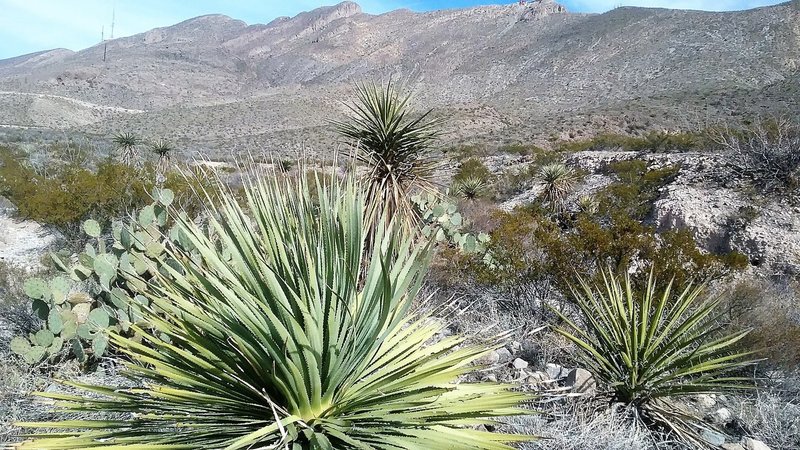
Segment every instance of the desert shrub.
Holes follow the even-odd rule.
[[[329,188],[301,183],[298,189],[271,176],[246,183],[246,206],[227,193],[219,211],[208,211],[210,230],[180,218],[178,228],[203,256],[199,260],[171,247],[166,252],[180,264],[161,273],[158,285],[150,284],[146,295],[154,306],[143,311],[157,331],[142,330],[142,341],[151,344],[155,350],[110,331],[110,339],[131,358],[126,371],[136,388],[76,386],[99,395],[74,396],[46,393],[42,396],[59,399],[60,409],[67,411],[129,413],[110,421],[105,418],[21,425],[58,430],[21,444],[20,449],[118,448],[125,445],[191,448],[286,448],[301,449],[370,448],[386,449],[451,448],[512,449],[504,443],[530,439],[526,436],[496,434],[475,429],[479,425],[493,425],[499,416],[528,414],[517,406],[530,397],[497,383],[460,383],[470,364],[498,345],[497,337],[476,346],[455,335],[432,341],[445,325],[426,314],[412,312],[412,305],[426,271],[429,247],[418,246],[392,230],[371,234],[365,194],[352,179]],[[312,189],[319,190],[319,207],[309,197]],[[378,240],[368,244],[369,235]]]
[[[642,136],[635,136],[615,134],[602,134],[586,140],[562,142],[556,145],[557,150],[570,153],[585,151],[612,150],[639,152],[647,151],[656,152],[666,152],[700,150],[705,150],[716,146],[710,132],[705,130],[697,132],[683,132],[673,133],[658,131],[652,131]]]
[[[25,156],[7,148],[0,148],[0,193],[14,203],[21,217],[55,227],[71,240],[81,236],[80,224],[91,217],[105,225],[116,219],[125,217],[152,202],[151,194],[156,180],[155,168],[151,164],[135,169],[128,165],[108,160],[101,161],[94,170],[73,163],[50,172],[47,176],[37,174],[25,161]],[[191,214],[204,202],[203,188],[208,187],[207,177],[201,175],[200,168],[189,170],[187,174],[174,171],[166,173],[163,185],[176,194],[176,204]]]
[[[571,153],[587,151],[608,150],[618,150],[632,152],[651,152],[658,153],[682,151],[693,151],[708,150],[717,147],[711,130],[694,131],[671,133],[660,131],[652,131],[642,136],[633,136],[618,134],[601,134],[587,140],[579,141],[560,142],[554,147],[559,151]]]
[[[146,194],[137,175],[126,166],[109,162],[101,163],[96,173],[79,166],[67,166],[49,177],[44,177],[36,174],[19,160],[4,153],[0,173],[0,192],[16,205],[20,216],[56,227],[67,234],[74,233],[82,220],[91,217],[118,217],[130,210],[145,203]]]
[[[461,161],[472,158],[479,158],[489,156],[490,153],[486,146],[474,144],[472,145],[465,145],[442,148],[442,153],[451,157],[457,161]]]
[[[767,444],[770,448],[792,450],[796,449],[800,440],[800,397],[797,393],[765,390],[761,389],[753,396],[744,396],[736,399],[733,408],[735,416],[740,418],[749,434]]]
[[[499,147],[498,150],[500,153],[513,154],[523,156],[530,156],[532,155],[536,157],[540,155],[545,155],[552,152],[544,149],[535,145],[529,144],[510,144],[503,146]]]
[[[627,160],[610,164],[604,171],[615,176],[617,180],[598,194],[599,210],[608,217],[617,216],[625,216],[642,221],[652,213],[653,205],[659,196],[661,188],[672,182],[679,172],[680,167],[674,166],[654,169],[650,169],[645,161],[639,160]]]
[[[492,180],[493,176],[491,172],[481,160],[476,158],[470,158],[460,164],[458,169],[452,180],[456,182],[474,178],[486,181]]]
[[[764,192],[784,191],[796,195],[800,194],[800,125],[793,123],[788,119],[760,121],[751,127],[740,130],[726,130],[720,134],[718,141],[725,151],[727,164],[736,175],[750,181]]]
[[[706,279],[719,278],[747,266],[747,257],[736,252],[713,254],[701,252],[689,230],[675,230],[659,233],[644,221],[650,215],[661,188],[670,182],[678,173],[678,167],[650,169],[644,160],[631,160],[610,164],[606,171],[618,180],[596,194],[598,208],[595,214],[579,213],[573,217],[561,216],[553,217],[539,205],[531,205],[508,212],[496,212],[489,228],[491,238],[488,247],[496,263],[495,268],[464,262],[452,267],[471,267],[478,282],[496,285],[509,285],[522,280],[552,280],[566,290],[566,280],[577,274],[589,278],[598,275],[597,266],[612,266],[619,273],[632,272],[637,282],[642,283],[650,270],[656,270],[656,279],[665,284],[674,276],[676,285],[682,286],[693,279]]]
[[[497,200],[501,201],[522,193],[532,188],[536,180],[536,177],[539,167],[532,164],[520,169],[514,169],[505,171],[497,177],[493,187]]]
[[[644,280],[653,269],[661,283],[667,283],[672,277],[679,287],[695,279],[717,279],[747,266],[747,257],[735,252],[718,255],[701,252],[689,230],[677,230],[659,233],[652,227],[623,214],[614,214],[609,218],[580,214],[567,222],[556,220],[539,206],[533,205],[511,212],[496,212],[487,246],[495,263],[493,267],[464,263],[479,282],[494,285],[512,285],[517,282],[551,280],[563,289],[567,288],[569,280],[576,274],[589,278],[598,276],[598,266],[611,266],[619,273],[633,272],[632,276],[638,281]]]
[[[766,360],[761,363],[764,367],[776,367],[791,370],[797,368],[800,363],[800,288],[794,281],[746,280],[738,282],[726,297],[731,319],[734,325],[741,328],[753,328],[745,340],[745,344]]]
[[[38,319],[32,316],[30,312],[30,303],[23,290],[23,281],[26,275],[25,271],[10,264],[4,261],[0,261],[0,316],[11,324],[12,328],[11,332],[29,333],[35,331],[39,325]]]
[[[620,280],[610,271],[603,275],[604,284],[594,287],[583,280],[571,292],[581,314],[579,323],[558,312],[565,325],[556,330],[577,345],[584,363],[596,379],[601,395],[606,395],[612,403],[619,402],[636,408],[639,417],[648,425],[670,430],[688,442],[702,447],[706,446],[700,437],[701,419],[694,417],[674,402],[676,398],[704,393],[721,393],[745,389],[753,385],[752,380],[735,374],[751,364],[751,352],[737,350],[737,345],[748,334],[747,330],[731,333],[726,332],[717,308],[721,299],[702,299],[704,286],[690,286],[673,292],[671,282],[662,290],[658,290],[652,277],[643,287],[634,288],[629,277]]]

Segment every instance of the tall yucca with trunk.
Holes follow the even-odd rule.
[[[408,229],[416,223],[416,217],[409,193],[417,189],[433,191],[432,177],[437,164],[430,154],[431,148],[440,135],[441,120],[430,118],[431,109],[415,118],[411,118],[410,95],[401,96],[391,81],[382,87],[374,83],[357,85],[355,89],[356,101],[352,104],[346,104],[352,115],[348,120],[332,122],[335,128],[342,136],[356,141],[355,158],[368,169],[367,180],[368,215],[376,220],[385,213],[391,217],[395,217]]]
[[[123,164],[130,165],[136,162],[138,155],[138,147],[141,143],[140,139],[129,131],[124,133],[120,133],[114,136],[113,141],[121,153],[121,159]]]
[[[689,443],[701,447],[707,446],[698,434],[702,421],[683,411],[675,401],[679,397],[703,393],[720,393],[752,387],[752,380],[736,375],[738,371],[752,364],[751,352],[737,351],[737,345],[749,331],[728,333],[716,310],[720,299],[700,299],[704,286],[688,286],[683,291],[673,292],[671,282],[663,292],[656,292],[656,283],[652,276],[642,292],[637,293],[627,275],[622,281],[610,271],[603,273],[604,287],[595,288],[582,281],[572,293],[581,314],[582,326],[556,312],[568,326],[556,330],[577,345],[582,354],[585,364],[612,401],[631,405],[647,423],[667,428]]]
[[[479,345],[467,344],[462,337],[435,338],[444,325],[426,314],[411,310],[428,263],[429,249],[398,238],[390,226],[378,227],[376,245],[366,243],[365,195],[353,179],[331,183],[292,181],[273,174],[245,181],[245,207],[224,191],[218,212],[209,212],[210,232],[177,216],[179,232],[203,258],[191,257],[173,248],[169,253],[182,267],[168,265],[147,294],[153,305],[146,318],[154,328],[137,330],[144,336],[143,343],[112,334],[111,341],[131,359],[125,373],[139,388],[109,388],[72,384],[99,396],[89,397],[45,393],[41,396],[56,400],[60,411],[115,413],[115,419],[32,423],[23,426],[62,429],[59,433],[38,435],[19,446],[23,449],[83,449],[87,448],[140,449],[511,449],[506,443],[530,438],[525,436],[496,434],[475,429],[477,425],[494,423],[498,417],[528,413],[518,406],[528,398],[504,385],[458,383],[459,377],[475,368],[470,364],[499,344],[494,341]]]
[[[160,139],[152,144],[151,150],[158,158],[157,165],[157,169],[160,174],[165,174],[171,161],[172,155],[174,148],[170,143],[163,139]]]

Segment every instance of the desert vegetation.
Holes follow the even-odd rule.
[[[794,172],[769,171],[791,159],[793,123],[775,122],[778,131],[724,130],[724,139],[711,140],[712,133],[652,133],[636,139],[603,135],[588,140],[554,143],[552,150],[528,144],[499,147],[490,152],[443,150],[440,121],[432,112],[414,113],[412,98],[395,85],[364,84],[334,126],[351,150],[327,161],[296,160],[250,161],[234,168],[200,169],[184,163],[167,140],[146,141],[128,132],[108,139],[113,152],[102,157],[68,148],[44,164],[11,142],[0,148],[0,194],[16,205],[15,218],[39,221],[64,237],[33,275],[0,263],[0,347],[9,362],[2,366],[0,439],[30,449],[104,448],[481,449],[542,448],[758,448],[797,449],[800,424],[797,301],[797,274],[752,266],[748,247],[736,245],[735,234],[755,225],[765,210],[725,233],[731,242],[710,247],[690,225],[663,227],[656,219],[664,198],[698,168],[694,155],[718,157],[726,164],[705,164],[717,179],[735,176],[738,192],[767,204],[794,190]],[[11,398],[31,403],[30,392],[58,406],[19,407]]]

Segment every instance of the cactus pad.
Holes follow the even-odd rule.
[[[96,220],[90,219],[83,222],[83,229],[86,234],[90,237],[95,238],[99,238],[102,232],[100,224]]]

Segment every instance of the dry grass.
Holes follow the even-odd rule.
[[[599,449],[608,450],[688,450],[685,446],[664,436],[653,433],[643,426],[631,419],[629,411],[621,407],[596,410],[593,404],[583,401],[566,401],[551,407],[543,416],[516,419],[509,424],[513,431],[541,436],[545,439],[522,445],[523,450],[594,450]]]
[[[782,389],[780,385],[777,389],[759,391],[752,397],[734,399],[732,411],[740,418],[742,427],[747,434],[766,443],[773,450],[800,450],[800,391]],[[795,378],[788,379],[788,381],[800,386],[800,380],[795,373]]]

